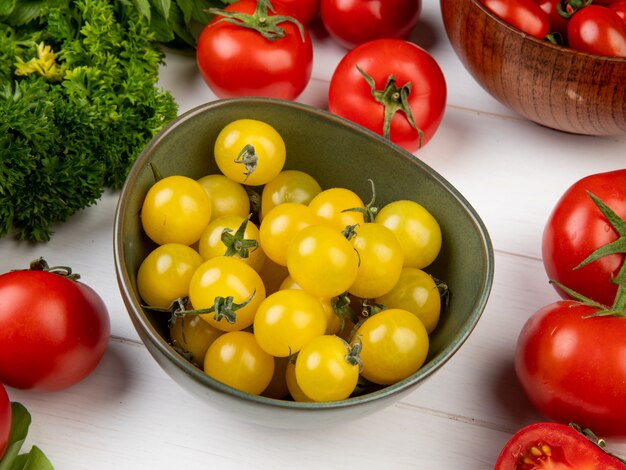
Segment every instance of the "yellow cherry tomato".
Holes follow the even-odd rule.
[[[252,186],[264,185],[272,180],[282,171],[286,157],[286,150],[284,142],[279,133],[271,126],[264,122],[252,119],[240,119],[230,123],[221,130],[217,137],[214,147],[215,160],[221,172],[235,182]]]
[[[202,263],[202,257],[193,249],[186,245],[173,243],[169,243],[157,247],[142,261],[137,274],[137,288],[144,303],[152,307],[163,308],[168,308],[174,300],[188,295],[190,283],[194,272]]]
[[[142,206],[141,215],[142,226],[147,235],[156,243],[160,245],[168,243],[180,243],[186,245],[191,245],[199,239],[202,232],[208,224],[211,217],[211,205],[209,197],[197,181],[184,176],[169,176],[159,180],[148,190]]]
[[[247,193],[244,187],[238,183],[221,174],[211,174],[200,178],[198,182],[208,194],[211,202],[211,219],[213,220],[226,215],[237,215],[241,217],[246,217],[250,212],[250,201]]]
[[[213,327],[207,322],[196,315],[184,315],[175,319],[170,325],[170,337],[172,344],[181,354],[188,355],[191,362],[199,368],[203,368],[205,356],[209,347],[223,332]]]
[[[226,215],[211,221],[203,232],[198,243],[198,250],[203,259],[206,260],[220,256],[232,256],[240,260],[249,265],[258,272],[261,268],[265,260],[266,256],[260,244],[259,237],[259,230],[255,224],[246,217],[242,217],[238,215]],[[237,240],[237,233],[244,221],[246,221],[246,227],[241,240]],[[228,246],[223,242],[223,234],[225,230],[231,235],[226,238],[229,239]]]
[[[330,298],[346,292],[356,279],[358,268],[358,255],[348,240],[336,229],[323,225],[306,227],[298,232],[293,238],[288,248],[287,267],[290,275],[303,289],[319,298]]]
[[[232,331],[222,335],[213,342],[207,351],[204,362],[204,372],[211,377],[238,390],[252,394],[259,395],[264,391],[271,381],[274,370],[274,358],[260,348],[253,334],[245,331]]]
[[[362,366],[361,375],[366,379],[376,384],[387,385],[395,383],[408,377],[419,370],[428,355],[429,341],[427,332],[422,322],[414,315],[406,310],[398,309],[388,309],[375,314],[367,318],[358,328],[351,343],[361,342],[361,349],[360,355]]]
[[[331,298],[319,298],[327,318],[327,325],[326,334],[337,334],[341,328],[341,318],[338,316],[333,307]],[[289,274],[280,285],[280,290],[289,289],[302,289],[293,279]]]
[[[254,333],[261,348],[274,357],[286,357],[296,353],[309,341],[313,338],[324,334],[326,327],[326,315],[319,300],[303,290],[281,290],[269,296],[262,302],[257,311],[254,320]]]
[[[314,401],[321,402],[342,400],[348,398],[356,388],[359,376],[359,366],[358,347],[352,348],[342,339],[333,335],[325,335],[314,338],[305,345],[297,356],[295,368],[296,380],[303,393]]]
[[[273,208],[266,216],[260,224],[260,240],[261,246],[267,257],[271,259],[276,263],[285,266],[287,265],[288,248],[291,241],[297,233],[306,227],[313,226],[321,222],[308,206],[297,203],[283,203]]]
[[[260,219],[262,220],[271,209],[280,204],[287,202],[293,202],[308,205],[313,198],[322,191],[319,184],[313,177],[306,173],[298,170],[284,170],[275,178],[266,184],[262,190]]]
[[[194,310],[201,310],[215,308],[216,304],[220,307],[220,311],[200,314],[203,319],[219,330],[226,331],[242,330],[253,323],[256,310],[265,298],[265,290],[264,285],[258,273],[252,268],[238,259],[230,257],[218,257],[207,260],[198,267],[191,279],[189,291],[189,298]],[[223,302],[229,302],[234,305],[229,306]]]
[[[368,299],[382,295],[391,290],[398,280],[403,266],[404,254],[398,240],[392,231],[383,225],[372,223],[365,223],[354,228],[354,235],[350,240],[359,257],[359,264],[356,278],[353,284],[349,287],[348,291],[355,296]]]
[[[442,235],[440,227],[437,221],[428,210],[416,202],[408,200],[399,200],[390,203],[379,210],[374,222],[386,226],[396,235],[404,252],[404,266],[413,267],[421,269],[431,264],[437,257],[441,248],[442,240]]]
[[[376,303],[382,304],[388,308],[398,308],[406,310],[414,314],[421,320],[429,334],[434,330],[438,323],[440,317],[441,307],[441,295],[434,279],[428,273],[416,268],[404,267],[397,283],[390,291],[376,299]]]
[[[312,402],[313,400],[306,396],[300,387],[296,379],[295,368],[295,362],[289,361],[287,365],[285,374],[286,376],[286,383],[290,394],[294,401],[299,402]]]
[[[359,195],[348,189],[336,187],[324,190],[315,196],[308,205],[317,216],[321,218],[325,224],[340,231],[344,230],[347,226],[360,224],[364,224],[364,216],[362,212],[356,211],[344,211],[347,209],[359,208],[364,210],[365,206]]]

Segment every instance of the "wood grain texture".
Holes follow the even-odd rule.
[[[571,133],[590,135],[614,135],[626,133],[626,59],[596,56],[553,45],[528,35],[507,24],[488,11],[478,0],[441,0],[441,8],[444,24],[451,43],[461,61],[478,83],[501,103],[534,122],[555,129]]]

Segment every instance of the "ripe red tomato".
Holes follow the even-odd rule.
[[[596,443],[571,426],[547,422],[541,422],[528,425],[519,430],[504,446],[496,462],[494,470],[550,469],[625,470],[626,466],[608,453]]]
[[[320,0],[276,0],[272,2],[275,5],[281,4],[293,14],[293,16],[305,25],[311,23],[318,15],[320,8]]]
[[[532,0],[479,0],[482,4],[503,20],[516,28],[540,39],[542,39],[550,33],[550,23],[547,14]]]
[[[569,20],[568,33],[568,46],[574,49],[593,54],[618,57],[626,57],[626,22],[618,15],[617,11],[598,5],[589,5],[578,10]]]
[[[539,7],[545,12],[548,17],[551,33],[559,33],[562,40],[567,40],[567,35],[568,19],[564,18],[558,11],[557,7],[561,2],[561,0],[535,0]]]
[[[12,414],[10,401],[6,390],[2,384],[0,384],[0,461],[1,461],[7,449],[12,425]]]
[[[37,270],[19,270],[0,275],[0,382],[13,388],[47,391],[62,390],[80,381],[93,371],[105,352],[110,334],[110,322],[106,306],[96,292],[86,285],[55,273]]]
[[[624,262],[625,256],[619,253],[605,256],[582,267],[573,269],[597,249],[618,239],[618,234],[587,193],[589,191],[599,198],[621,218],[626,218],[626,169],[590,175],[576,182],[563,194],[553,210],[545,226],[542,242],[542,255],[545,269],[548,277],[581,294],[605,305],[612,305],[618,287],[610,281],[617,276]],[[570,298],[567,294],[555,286],[562,298]]]
[[[562,300],[541,308],[530,317],[520,332],[515,353],[515,370],[520,383],[526,395],[537,410],[548,419],[563,423],[574,422],[603,436],[626,437],[626,375],[626,319],[614,316],[587,317],[597,312],[596,308],[584,305],[571,300]]]
[[[609,5],[609,8],[617,13],[620,18],[625,22],[626,22],[626,0],[619,0]]]
[[[349,51],[339,63],[331,79],[329,90],[329,110],[386,137],[410,152],[414,152],[432,138],[439,126],[444,114],[447,90],[444,75],[434,58],[426,51],[413,43],[399,39],[378,39],[361,45]],[[412,116],[414,127],[408,117]]]
[[[327,31],[337,42],[350,49],[358,45],[375,39],[386,38],[405,38],[411,32],[418,22],[421,10],[421,0],[321,0],[321,19]]]
[[[275,12],[268,11],[267,0],[241,0],[228,6],[213,18],[203,30],[198,40],[196,56],[199,69],[204,79],[214,93],[221,98],[226,98],[249,95],[270,97],[293,100],[304,90],[311,76],[313,52],[311,40],[307,29],[300,24],[289,20],[280,20],[274,26],[277,31],[272,32],[271,25],[277,22],[271,19],[290,13],[281,5],[275,5]],[[257,30],[227,21],[224,16],[241,13],[249,15],[248,20]],[[260,31],[270,35],[271,39],[263,35]]]

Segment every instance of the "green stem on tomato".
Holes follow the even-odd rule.
[[[374,99],[384,107],[383,136],[388,139],[390,139],[391,120],[397,112],[403,112],[410,125],[418,132],[419,138],[419,149],[422,145],[423,131],[416,126],[410,107],[408,103],[408,98],[411,92],[412,86],[411,82],[406,83],[399,88],[396,84],[396,80],[393,75],[389,75],[385,87],[381,90],[377,90],[374,79],[357,65],[356,67],[371,88],[371,92]]]
[[[298,28],[303,42],[306,41],[304,27],[299,21],[292,17],[284,15],[270,15],[269,12],[275,12],[274,8],[269,0],[258,0],[254,14],[248,14],[239,12],[235,12],[214,8],[210,8],[207,12],[223,17],[217,21],[225,21],[241,27],[248,28],[256,31],[268,40],[273,41],[284,37],[286,33],[285,29],[279,26],[280,23],[289,22],[295,24]]]
[[[226,228],[222,231],[221,240],[227,248],[223,256],[232,256],[236,254],[243,259],[248,258],[250,251],[255,251],[258,247],[258,242],[253,239],[248,239],[244,238],[246,228],[252,214],[249,214],[242,222],[236,232],[232,234],[232,229]]]

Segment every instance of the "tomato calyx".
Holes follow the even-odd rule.
[[[410,107],[408,103],[408,98],[411,92],[412,86],[411,82],[406,83],[399,88],[396,84],[396,79],[393,74],[389,75],[385,87],[381,90],[377,90],[374,79],[357,65],[355,66],[371,88],[371,92],[374,99],[384,107],[383,134],[385,138],[390,139],[390,135],[391,121],[396,112],[402,111],[410,125],[418,132],[419,138],[418,148],[422,147],[423,131],[416,126]]]
[[[559,15],[566,19],[568,19],[576,13],[580,9],[592,4],[593,0],[563,0],[557,3],[556,9]]]
[[[234,303],[234,296],[215,296],[214,303],[211,307],[202,309],[187,309],[189,302],[189,298],[185,296],[175,299],[168,308],[162,308],[144,305],[143,308],[153,311],[167,313],[171,314],[170,322],[174,321],[178,318],[182,318],[186,315],[197,315],[213,313],[216,321],[224,319],[230,324],[234,324],[236,320],[236,311],[248,305],[256,293],[256,289],[250,296],[241,303]]]
[[[72,271],[71,267],[65,266],[56,266],[50,267],[46,260],[42,257],[32,261],[29,266],[29,270],[34,271],[38,271],[47,272],[61,276],[73,281],[76,281],[80,279],[80,275]]]
[[[345,319],[348,318],[352,323],[356,324],[359,320],[357,316],[351,307],[351,301],[350,297],[348,293],[344,293],[331,299],[331,305],[333,310],[340,320],[340,330],[343,330],[345,323]]]
[[[222,231],[221,238],[222,243],[227,247],[227,249],[223,256],[232,256],[236,254],[243,259],[248,258],[250,251],[256,250],[259,246],[256,240],[244,238],[246,228],[252,214],[249,214],[242,222],[235,233],[231,233],[233,229],[226,228]]]
[[[345,357],[346,362],[353,366],[357,366],[362,370],[362,362],[360,358],[360,353],[362,349],[362,344],[359,337],[357,338],[351,346],[347,342],[343,341],[345,344],[347,349],[347,353]]]
[[[296,19],[290,16],[282,15],[270,15],[269,12],[275,13],[275,10],[269,0],[258,0],[254,14],[249,14],[213,8],[208,9],[208,12],[216,15],[223,16],[217,22],[225,21],[238,26],[248,28],[256,31],[265,38],[272,41],[285,37],[286,33],[285,29],[279,26],[280,23],[286,22],[290,22],[294,24],[298,27],[302,41],[305,42],[305,33],[303,25]]]
[[[365,207],[356,207],[344,209],[340,212],[359,212],[363,214],[365,222],[368,223],[374,222],[375,217],[378,212],[378,207],[374,206],[376,197],[375,185],[372,179],[366,180],[370,183],[372,191],[372,198]],[[345,232],[351,227],[356,228],[356,225],[352,226],[347,226],[343,233],[349,241],[354,235],[349,232]]]
[[[604,439],[597,437],[591,429],[587,428],[583,428],[575,423],[569,423],[568,425],[575,430],[581,434],[591,442],[601,449],[604,452],[608,455],[625,464],[626,464],[626,460],[608,451],[606,442]]]

